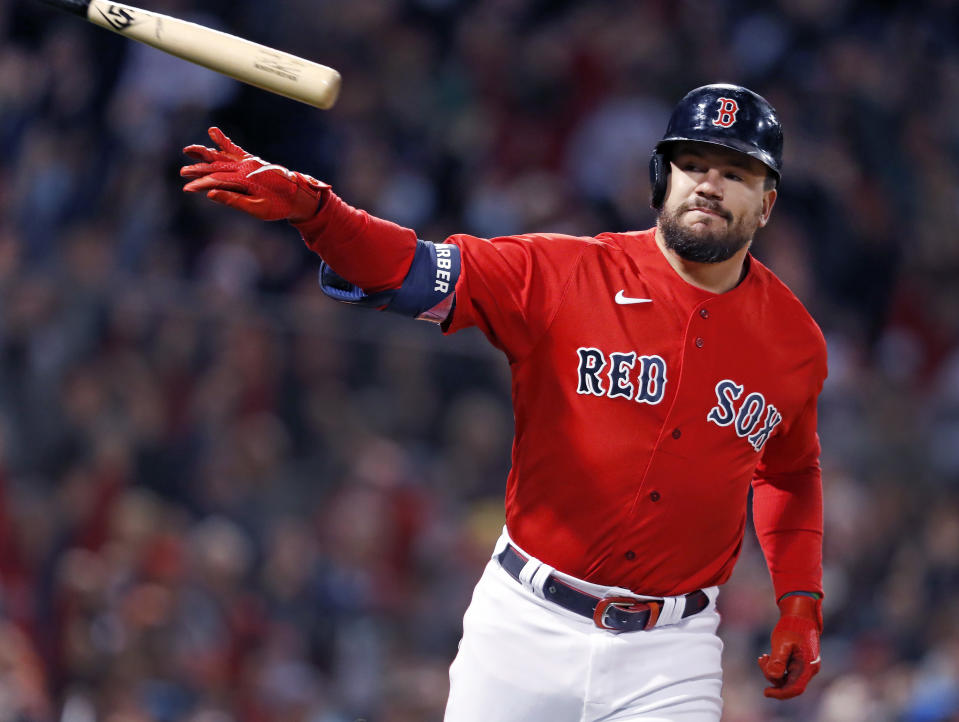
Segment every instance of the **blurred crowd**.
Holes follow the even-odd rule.
[[[408,226],[434,242],[460,230],[483,236],[538,230],[586,235],[651,226],[646,162],[675,102],[692,87],[721,80],[746,84],[773,102],[787,131],[784,182],[776,211],[754,249],[808,305],[829,340],[830,374],[820,405],[826,509],[824,667],[803,697],[783,704],[764,699],[756,660],[777,617],[769,577],[750,530],[734,577],[722,592],[726,722],[946,722],[959,720],[959,47],[959,9],[954,0],[590,0],[144,0],[144,6],[225,30],[336,67],[345,78],[338,106],[326,113],[244,86],[25,0],[0,4],[0,722],[427,722],[441,719],[462,613],[499,530],[512,427],[506,362],[471,331],[446,339],[428,325],[336,305],[316,289],[317,260],[286,224],[263,224],[179,191],[180,150],[215,124],[257,155],[328,180],[346,201]]]

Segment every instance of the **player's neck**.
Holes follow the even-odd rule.
[[[740,283],[746,272],[745,261],[750,244],[746,245],[727,260],[717,263],[702,263],[686,260],[667,247],[658,228],[655,233],[655,239],[658,247],[672,267],[682,279],[694,286],[715,293],[723,293],[734,288]]]

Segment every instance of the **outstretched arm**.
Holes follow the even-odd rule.
[[[190,181],[183,187],[186,192],[204,193],[213,201],[241,210],[261,220],[287,220],[299,230],[307,246],[319,255],[340,276],[368,293],[400,288],[410,269],[418,245],[415,232],[378,218],[346,204],[333,193],[329,185],[311,177],[268,162],[247,152],[232,141],[217,127],[209,128],[209,136],[216,146],[189,145],[183,151],[197,163],[182,167],[179,174]]]
[[[324,260],[320,281],[323,292],[339,301],[368,305],[435,322],[446,322],[445,331],[452,332],[475,325],[512,359],[528,354],[549,325],[571,279],[589,246],[582,238],[553,234],[538,234],[486,239],[460,234],[436,244],[418,240],[415,232],[347,205],[325,183],[268,162],[244,151],[215,127],[208,131],[216,147],[190,145],[183,151],[197,162],[179,171],[188,181],[185,191],[206,194],[211,200],[243,211],[263,220],[288,220],[299,230],[307,246]]]

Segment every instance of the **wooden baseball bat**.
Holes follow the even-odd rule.
[[[93,23],[181,58],[262,89],[323,109],[328,109],[335,103],[341,83],[340,74],[334,69],[219,31],[173,17],[118,3],[101,0],[41,0],[48,4],[81,16]]]

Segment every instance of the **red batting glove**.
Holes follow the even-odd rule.
[[[331,186],[307,175],[289,170],[279,165],[271,164],[245,151],[234,143],[218,127],[211,127],[208,132],[218,149],[197,145],[187,146],[182,152],[200,162],[180,168],[180,175],[191,180],[182,190],[189,192],[205,192],[211,200],[239,209],[262,220],[288,220],[293,223],[305,221],[315,215],[322,201],[322,193]]]
[[[771,635],[771,654],[764,654],[758,660],[759,667],[772,686],[764,690],[765,696],[778,699],[787,699],[797,696],[803,692],[811,678],[818,673],[820,666],[820,638],[822,630],[821,600],[803,595],[785,596],[779,603],[781,616]]]

